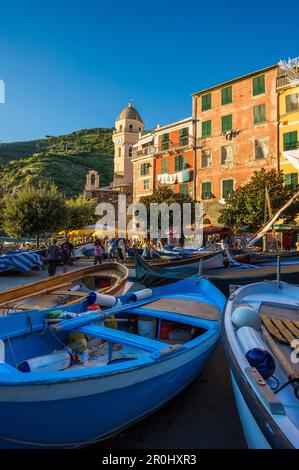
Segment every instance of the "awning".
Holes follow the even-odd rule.
[[[299,149],[295,149],[295,150],[284,151],[282,154],[285,159],[287,159],[299,172]]]

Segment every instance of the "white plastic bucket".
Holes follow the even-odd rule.
[[[153,339],[155,339],[156,335],[156,319],[148,317],[140,317],[138,320],[138,334],[141,336],[147,337]]]

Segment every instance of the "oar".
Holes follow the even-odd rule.
[[[114,315],[126,310],[130,309],[134,309],[157,300],[160,297],[151,297],[138,302],[134,302],[114,307],[105,311],[100,311],[88,313],[87,311],[85,315],[70,319],[62,322],[52,327],[55,331],[74,329],[90,323],[94,321],[102,320],[112,315]]]

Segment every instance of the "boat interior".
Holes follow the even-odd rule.
[[[20,373],[24,378],[24,372],[30,372],[30,377],[39,376],[46,372],[48,377],[51,372],[59,375],[79,371],[86,373],[88,369],[99,372],[101,367],[125,368],[134,361],[151,362],[180,353],[188,348],[195,346],[209,337],[219,333],[220,310],[217,306],[200,300],[198,295],[190,295],[186,294],[152,298],[144,305],[137,307],[132,305],[117,315],[105,317],[105,309],[97,311],[104,314],[104,318],[72,329],[71,325],[66,329],[61,328],[67,321],[55,318],[55,309],[9,315],[1,319],[2,325],[0,336],[0,344],[2,341],[2,361],[10,371],[10,375],[17,373],[20,381]],[[78,320],[77,314],[84,312],[84,302],[66,307],[63,311],[68,313],[74,318],[69,321]]]
[[[231,297],[231,310],[225,319],[227,331],[231,334],[230,341],[232,351],[235,356],[242,371],[262,404],[271,413],[273,418],[283,426],[282,417],[288,418],[288,425],[284,430],[288,429],[290,441],[294,432],[299,430],[299,287],[276,281],[267,281],[256,284],[248,285],[234,293]],[[257,333],[258,342],[257,347],[261,347],[270,353],[275,363],[274,373],[268,378],[262,377],[255,367],[251,367],[246,357],[239,332],[242,328],[238,330],[233,323],[233,314],[240,307],[248,307],[258,314],[260,325]]]
[[[14,291],[10,297],[8,292],[3,292],[3,298],[7,297],[12,299],[1,301],[0,295],[0,315],[4,315],[14,311],[18,312],[50,308],[60,305],[62,306],[78,302],[84,298],[89,291],[96,291],[107,292],[117,286],[120,280],[120,273],[115,269],[108,268],[102,271],[99,269],[98,274],[87,273],[81,277],[77,276],[74,280],[70,279],[59,278],[51,285],[47,285],[48,280],[45,281],[45,285],[39,285],[35,294],[33,288],[31,291],[28,287],[23,290],[19,289],[20,292]]]

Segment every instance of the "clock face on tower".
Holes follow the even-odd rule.
[[[121,138],[118,138],[117,143],[120,147],[121,146],[123,145],[123,138],[119,137]]]

